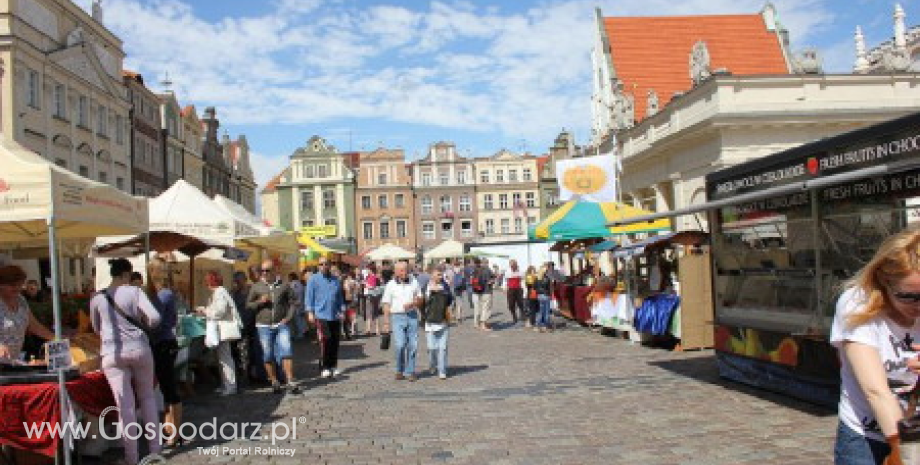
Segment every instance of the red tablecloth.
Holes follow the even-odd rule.
[[[591,317],[590,308],[587,300],[592,288],[585,286],[579,286],[574,288],[573,305],[573,315],[576,320],[582,323],[586,323]]]
[[[23,423],[57,425],[61,420],[58,384],[54,382],[46,383],[0,386],[0,444],[28,450],[53,457],[61,437],[52,437],[46,428],[42,434],[35,437],[29,437]],[[116,405],[105,375],[100,371],[94,371],[66,383],[66,387],[73,403],[89,414],[98,416],[105,408]]]

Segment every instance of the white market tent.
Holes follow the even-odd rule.
[[[263,251],[279,256],[283,263],[292,263],[296,269],[297,256],[299,256],[300,248],[296,233],[283,231],[264,225],[260,219],[248,211],[241,205],[219,194],[212,200],[216,206],[240,223],[247,224],[260,233],[259,235],[235,238],[235,246],[252,252],[247,263],[241,265],[245,267],[258,266],[265,257]]]
[[[442,259],[464,257],[464,245],[458,241],[452,240],[446,240],[426,253],[425,254],[425,259]]]
[[[415,254],[414,253],[392,244],[388,243],[377,248],[366,254],[366,258],[372,261],[397,260],[407,260],[415,258]]]
[[[251,225],[258,230],[263,235],[268,235],[280,232],[284,232],[279,229],[265,225],[262,220],[247,210],[241,205],[228,198],[219,194],[214,197],[213,202],[220,208],[231,215],[237,220]]]
[[[171,231],[232,245],[235,238],[260,235],[260,231],[253,225],[248,222],[239,220],[213,202],[209,197],[194,186],[181,179],[150,202],[150,231]]]
[[[148,205],[146,199],[133,197],[109,185],[92,181],[53,164],[9,139],[3,138],[0,142],[0,228],[0,250],[33,249],[45,246],[50,257],[53,298],[54,330],[57,339],[62,335],[59,255],[62,242],[88,242],[98,236],[136,234],[146,232],[148,227]],[[60,370],[58,378],[62,419],[67,417],[67,392],[64,386],[64,372]],[[70,464],[69,450],[65,447],[64,462]],[[66,444],[68,439],[65,431],[63,440]]]

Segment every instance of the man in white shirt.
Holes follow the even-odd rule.
[[[396,357],[396,380],[403,380],[416,381],[415,368],[419,322],[419,311],[423,297],[417,282],[408,272],[408,263],[401,261],[396,264],[394,272],[394,278],[386,284],[381,302],[385,313],[385,325],[391,325]]]

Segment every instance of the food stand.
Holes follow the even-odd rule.
[[[707,204],[634,219],[642,222],[653,218],[708,212],[712,238],[712,280],[715,309],[715,342],[719,372],[724,377],[825,405],[836,405],[839,393],[839,364],[835,349],[828,343],[836,302],[843,286],[873,255],[883,239],[920,220],[920,209],[916,201],[920,188],[920,112],[911,115],[811,143],[707,175]]]
[[[146,232],[148,225],[147,199],[132,197],[108,185],[91,181],[57,166],[10,140],[1,140],[0,145],[0,166],[4,166],[0,178],[0,249],[14,252],[21,249],[45,248],[51,264],[54,331],[59,340],[64,333],[60,283],[60,252],[63,244],[74,241],[86,243],[99,235],[120,235]],[[64,382],[67,376],[64,370],[57,370],[58,382],[41,388],[44,400],[42,411],[3,412],[3,421],[12,421],[16,415],[23,415],[35,421],[70,421],[74,419],[69,406],[75,406],[77,412],[98,413],[90,400],[113,405],[107,383],[99,382],[101,373],[79,375],[69,383]],[[24,433],[21,422],[4,425],[5,434],[0,437],[0,445],[23,447],[18,441],[11,440],[8,434]],[[61,443],[66,444],[69,439],[65,429],[64,438],[49,438],[52,445],[40,450],[47,455],[54,455]],[[0,390],[4,395],[19,396],[25,385],[3,385]],[[65,446],[63,455],[65,465],[71,462],[69,450]],[[81,389],[78,394],[76,385],[89,388],[88,396]],[[13,408],[13,404],[0,402],[4,409]]]

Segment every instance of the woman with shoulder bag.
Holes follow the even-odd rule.
[[[90,315],[94,331],[100,334],[101,342],[102,368],[113,394],[124,428],[137,423],[136,409],[138,405],[145,424],[138,425],[146,432],[152,423],[155,432],[159,432],[159,418],[154,387],[154,360],[150,345],[149,328],[155,328],[160,322],[160,315],[145,293],[140,288],[128,285],[133,268],[132,264],[125,258],[109,260],[112,282],[108,288],[96,294],[90,302]],[[137,437],[123,435],[125,463],[133,465],[139,461]],[[159,433],[148,437],[148,450],[150,454],[160,453],[161,447]]]
[[[198,312],[207,318],[207,325],[206,346],[216,349],[221,369],[221,376],[222,386],[217,392],[222,396],[237,394],[236,370],[231,351],[231,342],[240,339],[241,335],[240,329],[241,323],[236,307],[228,291],[223,286],[223,281],[221,275],[214,271],[209,271],[205,277],[206,285],[213,291],[207,306],[198,308]]]
[[[177,430],[182,424],[182,406],[175,374],[175,364],[179,349],[176,332],[178,322],[177,295],[172,289],[172,279],[166,261],[160,258],[154,258],[148,266],[148,291],[161,316],[161,321],[153,335],[152,347],[155,366],[155,372],[164,401],[165,412],[164,425],[167,446],[174,447],[183,443]]]

